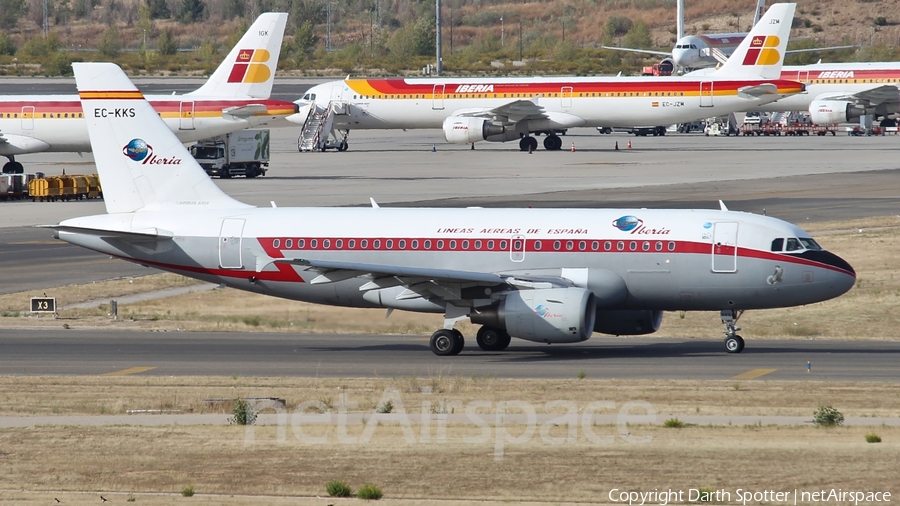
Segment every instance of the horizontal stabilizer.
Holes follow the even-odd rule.
[[[136,242],[146,242],[150,240],[163,241],[171,240],[174,235],[172,232],[159,229],[150,229],[138,232],[134,231],[124,231],[81,227],[61,225],[41,225],[36,228],[46,228],[62,232],[66,232],[94,236],[104,238],[114,238],[127,241]]]
[[[222,110],[223,116],[232,116],[240,118],[247,118],[259,114],[263,114],[267,112],[267,106],[260,104],[250,104],[242,106],[226,108]]]
[[[741,98],[750,99],[756,99],[763,96],[774,95],[778,95],[778,87],[774,84],[761,84],[759,85],[743,87],[738,89],[738,94]]]

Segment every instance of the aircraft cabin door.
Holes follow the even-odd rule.
[[[22,108],[21,125],[22,130],[34,130],[34,118],[35,106],[23,106]]]
[[[445,85],[441,84],[439,85],[434,85],[433,90],[433,110],[444,110],[444,99]]]
[[[802,70],[797,72],[797,76],[796,81],[804,83],[809,83],[809,72],[808,70],[804,71]]]
[[[713,82],[709,81],[703,81],[700,85],[700,107],[713,107],[713,99],[714,91]]]
[[[736,272],[738,223],[734,222],[719,222],[714,224],[712,251],[712,271],[718,273],[732,273]]]
[[[521,262],[524,260],[525,250],[525,245],[526,241],[523,235],[516,235],[511,237],[510,244],[510,255],[511,261],[516,262]]]
[[[565,86],[561,88],[561,107],[566,108],[571,108],[572,106],[573,87],[569,86]]]
[[[234,218],[226,218],[222,222],[218,244],[220,267],[224,269],[240,269],[243,267],[242,262],[242,236],[245,220]]]
[[[179,130],[195,130],[194,121],[194,101],[183,101],[180,103],[179,116]]]

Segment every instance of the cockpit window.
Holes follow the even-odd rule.
[[[779,252],[783,251],[784,242],[784,238],[777,238],[772,241],[771,250],[773,252]]]
[[[313,101],[317,100],[316,99],[316,95],[317,94],[313,93],[311,95],[310,93],[310,97],[309,99]]]
[[[786,244],[785,251],[794,251],[799,250],[803,248],[800,241],[796,238],[788,238]]]
[[[306,94],[302,97],[302,100],[308,100],[310,99],[310,95],[308,93]]]
[[[697,46],[694,44],[690,44],[690,49],[697,49]]]
[[[800,238],[799,240],[805,249],[810,250],[821,250],[823,249],[814,239],[810,238]]]

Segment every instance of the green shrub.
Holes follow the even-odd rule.
[[[368,483],[361,485],[357,493],[357,498],[361,499],[370,500],[376,500],[381,499],[383,495],[381,489],[377,486],[373,484]]]
[[[578,371],[577,376],[578,379],[585,379],[586,375],[586,371],[582,369]]]
[[[843,424],[844,420],[844,416],[832,406],[820,405],[816,412],[814,414],[814,419],[813,421],[815,425],[824,426],[839,426]]]
[[[865,436],[866,441],[869,443],[878,443],[882,442],[882,440],[880,436],[874,433],[867,433]]]
[[[228,419],[228,423],[234,425],[252,425],[256,422],[257,414],[253,409],[244,399],[238,399],[235,403],[233,410],[233,416]]]
[[[675,418],[671,418],[665,421],[664,424],[665,427],[674,428],[681,428],[685,427],[685,423],[677,418],[676,416]]]
[[[376,410],[377,413],[383,413],[383,414],[392,412],[394,405],[393,407],[392,401],[388,400],[383,404],[382,405],[377,407]]]
[[[194,490],[193,485],[190,485],[182,489],[181,494],[182,496],[187,497],[192,497],[194,494]]]
[[[351,487],[346,483],[339,480],[329,482],[326,486],[326,489],[329,495],[333,497],[350,497],[353,495],[353,491]]]

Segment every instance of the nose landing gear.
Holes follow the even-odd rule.
[[[720,314],[722,322],[725,326],[725,338],[724,342],[727,353],[741,353],[744,348],[744,339],[735,333],[741,328],[736,326],[737,321],[743,313],[743,310],[722,310]]]

